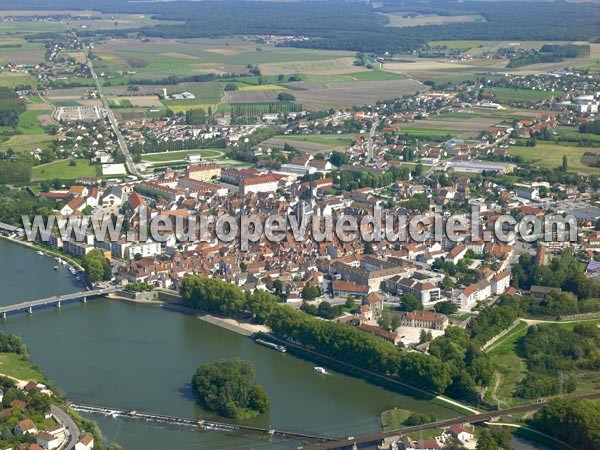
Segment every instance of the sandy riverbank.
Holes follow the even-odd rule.
[[[214,315],[197,313],[198,311],[180,304],[166,302],[159,300],[136,299],[120,296],[116,294],[110,294],[109,298],[138,304],[153,305],[169,310],[178,312],[196,317],[198,319],[212,324],[228,330],[246,336],[250,336],[259,332],[269,332],[268,327],[247,322],[241,322],[234,319],[215,316]]]

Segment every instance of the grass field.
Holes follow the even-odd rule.
[[[563,155],[567,155],[568,166],[568,170],[572,172],[591,174],[600,174],[600,168],[589,167],[582,163],[582,158],[584,153],[592,151],[598,152],[598,149],[582,147],[578,147],[573,144],[562,143],[558,144],[547,142],[538,142],[535,147],[513,146],[508,150],[510,154],[523,157],[527,162],[531,162],[543,167],[547,167],[554,168],[562,165]]]
[[[318,136],[302,136],[288,135],[286,136],[280,136],[273,138],[279,140],[288,141],[307,142],[321,144],[331,146],[348,146],[351,144],[352,138],[348,137],[338,137],[337,135],[333,135],[329,137],[324,135]]]
[[[202,158],[208,160],[220,157],[225,153],[225,149],[200,149],[196,150],[189,150],[146,154],[142,155],[142,160],[148,162],[159,162],[176,161],[185,160],[188,155],[202,155]]]
[[[564,94],[561,92],[548,92],[531,90],[494,87],[489,90],[494,94],[494,101],[501,102],[535,102],[544,100],[553,97],[558,97]]]
[[[0,72],[0,86],[14,88],[21,85],[27,86],[37,86],[37,81],[33,76],[26,74],[22,73]],[[2,55],[2,49],[0,49],[0,55]]]
[[[488,354],[495,363],[496,371],[494,377],[486,395],[486,400],[495,403],[499,403],[504,407],[515,403],[513,396],[516,386],[522,379],[526,371],[526,367],[525,363],[516,353],[518,342],[526,333],[528,328],[527,324],[523,322],[518,325],[509,333],[491,347]]]
[[[381,419],[384,432],[385,431],[395,430],[400,428],[403,426],[403,422],[413,413],[408,410],[395,408],[395,409],[384,411],[381,415]]]
[[[434,47],[446,47],[450,49],[465,50],[476,47],[484,46],[489,43],[489,41],[473,40],[449,40],[447,41],[433,41],[429,42],[429,46]]]
[[[47,381],[43,375],[36,368],[32,367],[30,362],[22,359],[21,355],[13,353],[0,353],[0,374],[26,381],[32,380],[34,381],[47,383]]]
[[[95,177],[100,175],[100,165],[92,165],[86,160],[76,160],[76,166],[69,166],[70,160],[68,159],[62,159],[54,162],[34,167],[32,174],[32,181],[39,181],[56,179],[57,178],[63,180],[73,180],[82,177]]]

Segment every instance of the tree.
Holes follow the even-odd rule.
[[[488,429],[484,429],[481,433],[478,440],[476,447],[477,450],[500,450],[500,448],[495,440],[492,435],[491,431]]]
[[[333,151],[330,157],[330,162],[334,165],[338,167],[348,164],[349,160],[348,156],[347,155],[343,153],[338,151]]]
[[[450,301],[446,301],[442,302],[439,302],[434,305],[434,308],[436,312],[447,315],[453,314],[457,312],[458,311],[458,307],[454,302]]]
[[[107,450],[123,450],[121,446],[117,443],[116,442],[112,442],[107,448]]]
[[[568,170],[568,160],[566,155],[563,155],[562,162],[561,170],[564,172],[567,172]]]
[[[404,293],[402,297],[402,306],[405,311],[423,311],[423,305],[420,299],[416,298],[413,294],[409,293]]]
[[[304,300],[313,300],[319,296],[319,288],[316,286],[311,285],[307,282],[302,290],[301,295]]]
[[[94,249],[82,258],[82,266],[84,269],[88,278],[92,283],[101,280],[108,281],[112,279],[112,269],[108,260],[104,256],[104,255],[100,249]]]
[[[431,331],[428,331],[424,329],[421,329],[420,334],[419,340],[419,344],[422,344],[431,341],[433,338]]]
[[[371,255],[375,254],[375,251],[372,244],[369,242],[365,242],[363,249],[363,253],[367,255]]]
[[[349,297],[346,299],[345,306],[347,309],[353,309],[355,306],[355,302],[353,298],[351,297]]]
[[[192,378],[192,393],[199,404],[208,409],[214,411],[223,416],[234,419],[247,419],[268,411],[270,401],[264,388],[255,382],[255,371],[253,365],[248,361],[236,359],[230,361],[223,361],[200,365]]]

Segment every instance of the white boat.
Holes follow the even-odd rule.
[[[59,268],[59,266],[54,266],[54,270],[58,270]]]
[[[37,254],[41,256],[42,256],[45,254],[41,251],[37,251]]]
[[[326,370],[322,367],[316,366],[315,368],[314,366],[314,371],[321,374],[327,374]]]

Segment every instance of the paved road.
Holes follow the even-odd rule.
[[[51,412],[65,427],[68,433],[67,441],[66,445],[62,447],[62,450],[72,450],[81,437],[81,431],[78,426],[75,422],[66,412],[54,405],[51,405]]]
[[[126,143],[119,129],[117,120],[112,110],[108,101],[103,93],[98,77],[93,66],[92,60],[89,56],[89,51],[87,57],[87,64],[91,74],[96,84],[98,94],[107,113],[107,116],[118,142],[121,151],[125,157],[127,167],[130,173],[140,178],[144,178],[142,174],[138,170],[129,151]]]

